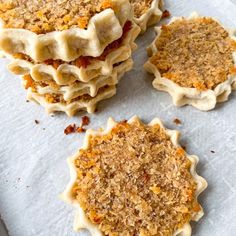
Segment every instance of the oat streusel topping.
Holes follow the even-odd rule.
[[[160,36],[157,41],[156,44],[158,52],[150,60],[157,68],[160,72],[161,76],[171,80],[183,87],[195,88],[201,90],[214,89],[219,84],[227,80],[229,75],[236,72],[232,54],[236,49],[236,43],[229,36],[228,32],[217,22],[211,18],[204,18],[190,19],[180,19],[168,25],[162,27]]]
[[[98,13],[107,8],[113,8],[112,3],[108,0],[41,0],[0,0],[0,19],[2,19],[4,23],[4,28],[20,28],[27,29],[38,34],[45,33],[57,30],[58,31],[65,30],[76,26],[82,28],[86,28],[89,20],[92,16]]]
[[[130,0],[130,1],[134,7],[134,13],[135,17],[139,18],[140,17],[147,12],[150,7],[153,0]]]
[[[174,146],[169,137],[159,125],[149,126],[142,124],[137,121],[130,124],[125,121],[118,124],[106,135],[90,137],[88,149],[80,151],[75,161],[75,165],[77,170],[77,181],[73,188],[74,198],[78,200],[87,217],[106,235],[114,236],[123,235],[128,236],[139,235],[171,236],[177,229],[179,229],[201,210],[200,206],[197,202],[195,196],[196,184],[190,172],[191,163],[182,148]]]

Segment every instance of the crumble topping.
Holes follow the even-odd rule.
[[[150,7],[153,0],[132,0],[130,1],[131,3],[134,7],[134,16],[137,18],[141,17],[144,14],[148,11]]]
[[[164,10],[162,14],[162,19],[168,18],[172,15],[171,14],[168,10]]]
[[[5,23],[4,28],[21,28],[29,30],[38,34],[50,32],[55,30],[60,31],[68,29],[74,27],[86,28],[90,18],[96,14],[108,8],[113,8],[112,2],[108,0],[87,0],[85,1],[77,0],[12,0],[0,0],[0,17]]]
[[[157,53],[150,58],[150,62],[156,66],[162,76],[173,81],[183,87],[195,88],[201,90],[214,89],[219,84],[227,80],[229,75],[235,73],[235,67],[232,54],[236,49],[236,43],[229,36],[228,32],[217,22],[211,18],[202,17],[204,18],[190,19],[180,19],[168,25],[162,26],[161,33],[156,43],[157,49]]]
[[[73,188],[73,198],[77,199],[81,207],[91,222],[97,225],[104,235],[116,236],[121,235],[131,236],[136,235],[170,236],[178,229],[182,228],[185,223],[189,222],[194,215],[202,209],[197,202],[195,196],[196,184],[190,172],[191,162],[186,156],[185,151],[180,147],[175,147],[165,132],[159,125],[149,126],[142,124],[137,121],[131,124],[124,121],[118,124],[107,134],[100,136],[90,136],[88,149],[80,151],[74,163],[77,170],[77,180]]]
[[[86,132],[86,129],[83,127],[89,125],[90,121],[90,118],[87,116],[83,116],[82,119],[80,126],[77,126],[75,123],[73,124],[68,125],[64,130],[64,134],[67,135],[71,134],[72,133],[82,133]]]

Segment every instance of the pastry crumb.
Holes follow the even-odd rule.
[[[90,121],[90,118],[88,116],[84,116],[82,117],[82,121],[81,125],[82,127],[85,126],[89,125]]]
[[[168,10],[164,10],[162,14],[162,19],[167,18],[169,18],[171,15],[169,11]]]
[[[35,124],[39,124],[40,122],[38,120],[34,120]]]
[[[71,124],[67,126],[64,130],[64,134],[68,135],[69,134],[77,132],[76,131],[76,125],[75,124]]]
[[[178,125],[182,124],[181,120],[180,120],[177,118],[176,118],[172,121],[177,125]]]

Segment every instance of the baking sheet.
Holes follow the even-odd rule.
[[[2,58],[0,68],[0,158],[0,212],[8,230],[10,236],[73,236],[78,235],[72,231],[72,225],[74,214],[73,208],[61,201],[58,197],[65,187],[69,180],[69,173],[66,163],[66,158],[74,153],[81,146],[84,135],[80,134],[64,136],[63,130],[67,125],[73,123],[80,124],[80,116],[69,118],[62,114],[52,117],[45,114],[43,108],[32,103],[26,103],[25,92],[21,86],[19,78],[8,73],[5,68],[7,61]],[[170,96],[166,93],[158,92],[152,88],[151,83],[153,76],[146,74],[142,67],[147,58],[145,48],[155,37],[152,28],[146,34],[138,39],[139,48],[135,53],[135,68],[124,76],[118,87],[118,92],[116,96],[100,104],[98,113],[91,115],[91,127],[95,128],[106,124],[107,117],[111,116],[118,120],[127,119],[136,114],[147,122],[156,117],[161,118],[167,127],[180,130],[182,134],[182,143],[190,154],[196,154],[201,158],[198,167],[198,172],[208,180],[209,188],[199,197],[205,211],[205,216],[197,223],[193,223],[193,235],[198,236],[232,236],[236,235],[236,126],[236,92],[232,93],[228,102],[218,105],[214,111],[208,112],[201,112],[189,106],[181,108],[173,107]],[[166,2],[166,8],[175,16],[188,16],[191,12],[196,11],[203,15],[208,15],[216,17],[226,26],[236,28],[236,9],[235,0],[197,0],[175,0]],[[179,127],[172,122],[177,117],[183,122]],[[35,125],[35,120],[39,120],[39,124]]]

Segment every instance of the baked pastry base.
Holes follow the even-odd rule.
[[[236,89],[236,74],[232,75],[229,75],[227,80],[222,83],[218,84],[213,90],[200,91],[195,88],[182,87],[169,79],[162,77],[155,65],[153,65],[149,60],[145,63],[144,67],[147,71],[154,74],[155,78],[153,82],[153,87],[158,90],[167,92],[171,95],[174,105],[178,106],[191,105],[200,110],[205,111],[213,110],[218,102],[224,102],[228,100],[230,94],[231,94],[232,90]],[[156,27],[155,30],[157,34],[156,38],[148,48],[148,52],[149,56],[151,56],[157,53],[156,43],[160,35],[161,31],[161,27]],[[236,43],[236,31],[228,30],[229,35]],[[199,18],[198,14],[192,13],[188,19]],[[236,68],[236,52],[232,54],[235,66]],[[175,18],[169,23],[171,23],[182,18]]]
[[[42,62],[48,59],[60,59],[67,62],[72,61],[81,56],[89,56],[96,57],[101,55],[107,45],[119,38],[122,34],[125,22],[133,19],[132,9],[128,0],[111,0],[111,2],[114,7],[115,11],[109,8],[93,16],[89,21],[87,29],[82,29],[78,27],[60,31],[55,31],[43,34],[36,34],[26,29],[4,28],[4,22],[0,21],[0,50],[6,54],[13,55],[16,53],[22,53],[28,55],[35,61]]]
[[[89,64],[86,68],[80,67],[66,63],[60,64],[58,68],[53,67],[52,65],[48,65],[44,63],[33,63],[26,60],[18,59],[11,57],[12,62],[8,65],[8,69],[13,73],[19,75],[25,75],[30,74],[32,78],[36,81],[41,81],[50,80],[54,81],[59,85],[69,85],[77,81],[88,82],[91,80],[96,78],[101,75],[108,76],[112,74],[114,65],[115,64],[122,62],[130,58],[133,50],[135,50],[137,46],[134,42],[140,31],[139,27],[137,25],[133,24],[131,29],[123,41],[120,47],[111,51],[106,57],[104,61],[95,58],[91,60],[91,64]]]
[[[73,116],[79,111],[84,110],[89,113],[93,113],[96,109],[97,103],[103,100],[111,97],[116,94],[116,85],[125,73],[131,69],[133,65],[133,61],[130,59],[120,64],[111,76],[99,78],[102,81],[97,81],[97,78],[92,83],[75,86],[76,87],[65,86],[56,91],[52,88],[47,88],[37,87],[36,90],[31,88],[27,88],[27,99],[35,102],[39,104],[44,107],[47,113],[53,113],[58,111],[65,112],[69,116]],[[64,102],[57,102],[53,103],[46,100],[46,94],[55,94],[62,95],[64,99]],[[79,97],[85,95],[90,95],[90,98],[85,100],[81,98],[77,99]]]
[[[68,163],[70,170],[70,174],[71,178],[69,183],[66,189],[62,195],[62,199],[71,204],[77,209],[76,215],[74,223],[74,230],[79,231],[83,229],[87,229],[91,234],[93,236],[103,235],[96,225],[91,223],[86,216],[83,210],[80,206],[78,202],[74,197],[73,188],[77,180],[77,170],[75,167],[75,161],[80,152],[78,152],[73,156],[68,159]],[[201,177],[196,173],[196,166],[198,162],[198,157],[193,155],[186,154],[187,158],[189,159],[191,163],[190,172],[195,181],[197,185],[196,189],[195,198],[197,199],[199,195],[207,186],[207,182]],[[83,150],[87,150],[90,145],[89,141],[90,137],[101,136],[109,134],[114,127],[118,124],[111,118],[108,119],[106,130],[99,131],[91,130],[87,130],[86,135],[82,149]],[[173,130],[169,130],[164,127],[162,123],[159,119],[155,118],[147,126],[153,126],[157,124],[163,129],[164,129],[166,134],[169,136],[172,143],[175,147],[179,147],[179,137],[180,135],[178,131]],[[191,235],[191,227],[188,221],[181,229],[176,231],[173,235],[174,236],[180,235],[187,236]],[[197,221],[203,216],[203,212],[202,208],[191,220]],[[141,122],[137,116],[135,116],[129,120],[128,123],[131,124],[134,122]]]

